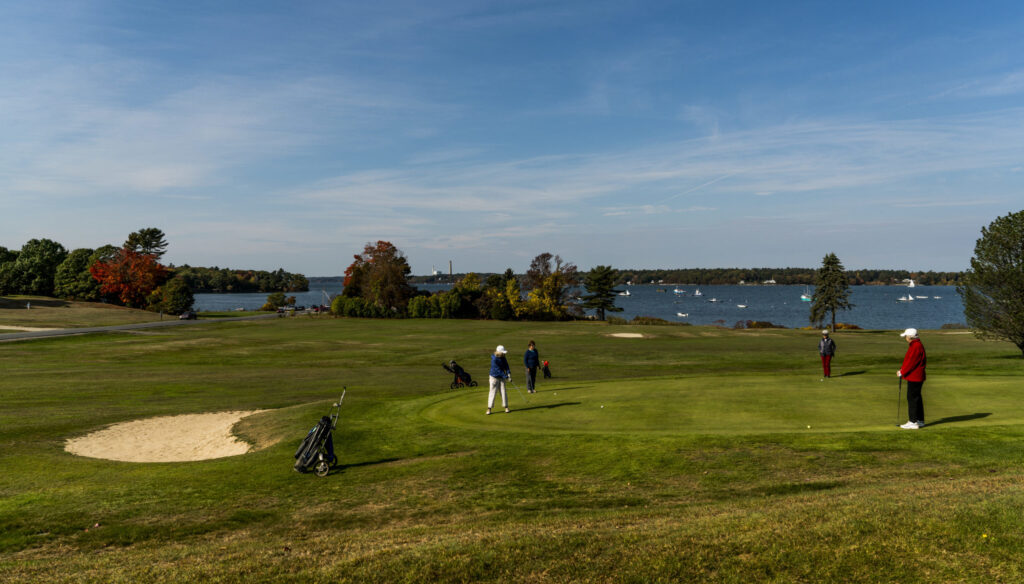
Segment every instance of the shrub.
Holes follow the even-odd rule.
[[[750,329],[759,329],[782,328],[787,328],[781,325],[776,325],[770,322],[766,321],[757,321],[749,320],[745,322],[745,328]]]
[[[611,325],[624,325],[629,324],[627,320],[621,317],[609,316],[606,320],[607,323]]]
[[[969,328],[966,324],[960,323],[946,323],[940,326],[940,330],[969,330]]]

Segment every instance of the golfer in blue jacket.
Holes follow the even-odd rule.
[[[510,368],[506,358],[507,351],[503,345],[499,345],[492,356],[489,374],[489,382],[490,389],[486,414],[491,415],[496,392],[500,390],[502,404],[506,413],[509,412],[505,381],[511,378]]]
[[[528,347],[524,355],[524,364],[526,371],[528,393],[536,393],[535,384],[537,371],[540,365],[539,355],[534,340],[528,342]]]

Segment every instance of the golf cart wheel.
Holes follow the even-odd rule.
[[[324,477],[328,475],[330,468],[330,466],[327,461],[319,461],[314,467],[315,474],[319,477]]]
[[[456,389],[458,386],[459,385],[455,382],[452,382],[450,385],[450,389]]]
[[[478,385],[479,384],[475,381],[471,381],[469,385],[471,387],[477,387]]]

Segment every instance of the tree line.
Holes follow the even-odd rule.
[[[565,320],[584,317],[584,309],[615,311],[612,275],[611,267],[601,266],[587,274],[581,274],[576,265],[548,252],[537,255],[524,275],[519,278],[510,267],[503,274],[492,274],[482,277],[474,273],[467,274],[458,279],[449,290],[433,293],[417,289],[410,282],[410,267],[403,253],[390,242],[367,243],[363,250],[346,269],[343,292],[332,301],[331,312],[338,316],[388,318],[452,318],[510,320]],[[581,296],[576,296],[581,283],[587,291]]]
[[[268,291],[278,289],[293,291],[308,289],[308,280],[300,274],[290,274],[282,270],[265,272],[167,266],[159,263],[168,246],[164,232],[156,228],[144,228],[130,234],[121,246],[105,245],[95,248],[78,248],[70,251],[58,242],[45,238],[28,240],[18,252],[0,246],[0,295],[42,296],[89,302],[102,302],[175,314],[191,309],[194,303],[194,291]]]
[[[309,290],[309,279],[302,274],[288,272],[282,269],[273,271],[247,270],[213,267],[194,267],[187,264],[174,268],[176,275],[185,280],[195,293],[238,293],[301,292]]]

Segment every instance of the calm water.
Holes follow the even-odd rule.
[[[807,326],[810,302],[801,302],[802,286],[701,286],[702,297],[694,296],[695,286],[680,286],[687,294],[675,295],[672,286],[639,285],[620,288],[629,290],[630,296],[619,296],[615,304],[625,310],[614,315],[628,319],[638,316],[651,316],[678,322],[732,326],[738,321],[752,320],[765,321],[792,328]],[[850,299],[856,308],[838,313],[837,321],[854,324],[869,329],[900,329],[911,327],[922,329],[936,329],[947,323],[965,323],[963,307],[955,288],[950,286],[919,286],[912,288],[889,286],[852,286]],[[257,310],[266,301],[267,293],[249,294],[195,294],[196,309],[202,311],[222,311],[240,309]],[[330,302],[323,297],[337,295],[342,289],[341,281],[311,282],[312,291],[294,294],[299,305],[307,306]],[[433,291],[448,289],[448,285],[419,285],[421,289]],[[907,295],[924,296],[909,302],[900,302],[899,298]],[[748,308],[739,308],[737,304],[745,304]]]

